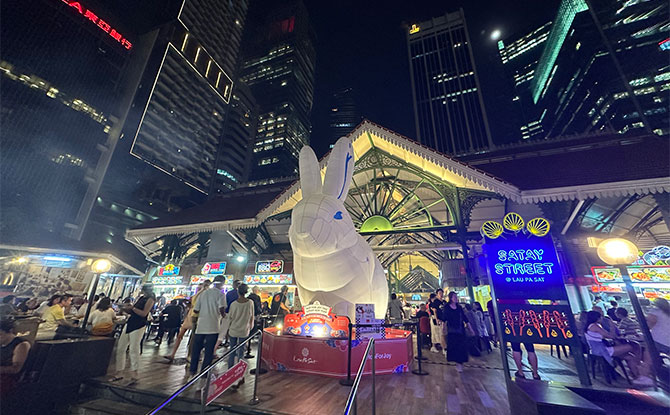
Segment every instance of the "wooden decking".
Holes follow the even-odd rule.
[[[495,349],[491,354],[485,354],[480,358],[472,358],[461,374],[439,354],[425,352],[429,359],[422,368],[430,374],[421,377],[410,373],[377,376],[377,414],[510,414],[499,351]],[[261,402],[256,408],[281,414],[328,415],[342,413],[350,388],[340,385],[336,379],[271,371],[259,376],[258,393]],[[178,363],[168,364],[162,356],[168,354],[169,349],[165,343],[158,347],[151,342],[146,342],[140,365],[140,379],[132,388],[160,393],[168,396],[185,383],[187,371],[183,359],[178,359]],[[541,369],[540,373],[544,380],[574,384],[578,382],[571,358],[558,359],[550,356],[548,347],[537,346]],[[247,405],[253,395],[254,377],[248,373],[245,384],[237,390],[228,390],[216,402],[232,405]],[[371,377],[364,377],[358,395],[359,412],[363,414],[371,412]],[[194,388],[183,395],[192,398],[200,397]],[[186,352],[185,341],[176,356],[183,358]],[[247,359],[251,367],[255,367],[255,358]],[[124,386],[125,379],[117,383]],[[253,355],[257,351],[254,344]],[[512,368],[514,363],[509,359]]]

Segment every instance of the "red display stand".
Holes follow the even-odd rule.
[[[262,353],[262,359],[271,370],[320,375],[339,378],[347,376],[347,354],[348,340],[313,337],[303,337],[284,334],[277,328],[271,327],[265,329],[263,336]],[[411,331],[386,328],[385,339],[375,339],[376,357],[376,374],[404,373],[409,371],[413,360],[413,353]],[[368,339],[352,340],[352,371],[355,372],[359,366],[368,343]],[[365,365],[364,374],[371,374],[370,365]]]

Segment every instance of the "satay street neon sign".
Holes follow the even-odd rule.
[[[95,13],[81,5],[81,3],[77,1],[67,0],[61,0],[67,5],[75,9],[85,18],[97,26],[101,30],[108,34],[128,50],[132,49],[132,43],[125,38],[109,24],[102,19],[98,17]]]

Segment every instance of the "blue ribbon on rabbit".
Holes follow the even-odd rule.
[[[375,305],[376,318],[384,318],[388,300],[388,287],[381,263],[365,240],[357,233],[352,220],[344,205],[352,178],[354,167],[353,147],[349,138],[343,136],[336,143],[329,156],[325,177],[322,183],[320,166],[312,149],[308,146],[303,147],[299,157],[300,179],[302,198],[293,208],[289,239],[293,250],[295,278],[301,300],[305,304],[318,301],[322,304],[331,306],[336,314],[354,318],[354,303],[370,303]]]

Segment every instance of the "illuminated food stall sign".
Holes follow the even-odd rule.
[[[183,283],[183,277],[179,276],[154,276],[152,279],[152,283],[155,285],[182,285]]]
[[[283,272],[284,264],[282,260],[272,260],[270,261],[257,261],[255,265],[255,274],[280,274]]]
[[[80,2],[71,0],[61,0],[66,4],[77,11],[83,18],[89,21],[119,43],[129,51],[132,47],[132,43],[129,41],[120,33],[108,23],[104,20],[96,15],[92,10],[85,7]]]
[[[158,276],[164,276],[179,275],[180,271],[180,267],[173,264],[168,264],[163,267],[159,267],[157,272]]]
[[[215,276],[205,275],[192,275],[190,279],[190,284],[193,285],[198,285],[206,281],[213,281],[214,277]]]
[[[201,271],[203,275],[220,275],[225,274],[226,266],[226,262],[206,262]]]
[[[265,285],[293,285],[293,274],[252,274],[250,275],[244,275],[244,284]]]
[[[506,341],[572,345],[576,342],[574,317],[571,311],[561,269],[552,238],[549,234],[549,224],[544,218],[535,218],[526,223],[521,216],[515,213],[508,213],[503,219],[503,224],[492,221],[485,222],[481,230],[485,240],[484,250],[491,284],[497,303],[498,318],[503,329],[503,337]]]
[[[627,270],[632,282],[637,284],[650,283],[670,283],[670,266],[629,266]],[[619,269],[610,267],[592,267],[592,273],[597,282],[601,284],[614,283],[623,283],[623,278]]]

